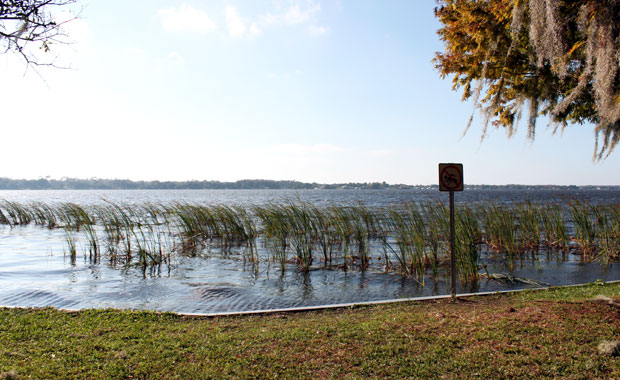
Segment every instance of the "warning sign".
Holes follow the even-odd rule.
[[[463,191],[463,165],[459,163],[439,163],[439,191]]]

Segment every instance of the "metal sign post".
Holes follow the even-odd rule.
[[[450,244],[451,266],[451,295],[454,300],[456,297],[456,271],[455,248],[455,233],[454,210],[454,191],[463,191],[463,165],[459,163],[439,163],[439,191],[449,191],[450,211]]]

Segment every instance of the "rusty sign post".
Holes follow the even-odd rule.
[[[451,265],[451,295],[454,300],[456,297],[456,271],[455,248],[455,232],[454,209],[454,191],[463,191],[463,165],[459,163],[439,163],[439,191],[449,191],[450,207],[450,243]]]

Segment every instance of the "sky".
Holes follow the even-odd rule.
[[[509,140],[503,130],[492,129],[481,143],[482,118],[476,114],[470,131],[462,136],[474,106],[461,100],[461,93],[452,91],[451,79],[441,79],[431,60],[443,47],[436,33],[440,26],[433,16],[434,0],[212,0],[208,1],[140,0],[78,0],[74,8],[54,10],[57,20],[76,18],[63,26],[70,44],[52,44],[50,53],[38,53],[62,68],[28,68],[18,56],[8,53],[0,55],[0,80],[4,97],[2,124],[4,166],[0,164],[0,178],[113,178],[139,180],[212,180],[267,179],[325,183],[380,182],[429,185],[438,182],[438,162],[463,162],[465,184],[620,185],[620,151],[613,152],[605,161],[593,163],[594,141],[593,125],[575,125],[557,135],[540,119],[535,141],[526,140],[525,125]]]

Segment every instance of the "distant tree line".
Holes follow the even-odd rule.
[[[59,180],[43,178],[37,179],[12,179],[0,176],[0,190],[161,190],[242,189],[290,189],[294,190],[305,189],[418,189],[437,190],[438,185],[417,185],[389,184],[384,182],[324,184],[284,180],[279,181],[258,179],[248,180],[240,180],[232,182],[210,181],[134,181],[126,179],[101,179],[95,178],[89,179],[63,178]],[[545,189],[550,190],[565,189],[610,189],[619,190],[620,186],[596,186],[526,185],[511,184],[507,185],[465,185],[465,189],[476,190],[500,190],[504,189],[519,190],[540,190]]]
[[[0,190],[92,190],[96,189],[105,190],[113,190],[117,189],[132,190],[167,189],[171,190],[192,189],[311,189],[324,189],[379,189],[404,187],[406,185],[390,185],[384,182],[363,183],[323,184],[284,180],[279,181],[258,179],[254,180],[240,180],[232,182],[210,181],[134,181],[126,179],[101,179],[97,178],[89,179],[64,178],[59,180],[42,178],[38,179],[20,179],[0,178]]]

